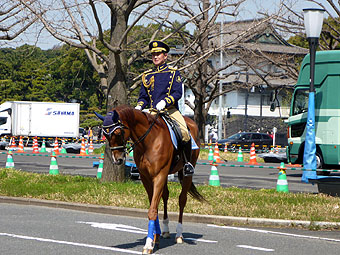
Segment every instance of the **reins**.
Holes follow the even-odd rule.
[[[161,111],[157,111],[157,113],[152,123],[146,132],[140,137],[139,137],[137,141],[133,143],[129,149],[128,148],[127,153],[130,153],[135,147],[137,145],[142,141],[145,139],[145,138],[150,132],[152,128],[159,116],[160,112]]]

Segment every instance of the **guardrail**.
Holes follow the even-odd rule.
[[[277,169],[279,168],[274,166],[260,165],[252,165],[244,164],[240,165],[236,164],[218,164],[219,167],[234,167],[255,168],[260,168],[273,169]],[[305,169],[301,167],[289,167],[286,165],[287,170],[309,171],[328,172],[332,172],[337,173],[335,172],[340,172],[340,170],[332,169],[315,169],[313,170]],[[101,155],[95,156],[96,155],[91,156],[91,155],[87,156],[65,155],[56,155],[57,158],[78,158],[95,159],[99,159]],[[42,154],[42,153],[37,154],[29,153],[18,153],[14,151],[12,155],[30,156],[39,157],[51,157],[50,153],[46,153]],[[197,162],[196,165],[211,165],[211,163],[209,162]],[[125,160],[130,161],[135,161],[131,158],[128,158]],[[7,154],[7,152],[0,152],[0,154]]]

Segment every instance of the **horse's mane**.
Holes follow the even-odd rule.
[[[120,105],[119,107],[118,105],[115,109],[119,114],[120,118],[125,120],[131,125],[136,123],[136,119],[135,112],[133,107],[128,105]],[[146,112],[141,112],[145,117],[150,125],[152,123],[155,121],[155,125],[156,124],[160,126],[164,126],[164,122],[161,121],[161,118],[155,118],[156,116]]]

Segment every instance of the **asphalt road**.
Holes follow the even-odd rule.
[[[279,170],[276,168],[280,165],[277,163],[262,163],[263,168],[253,167],[248,166],[247,163],[227,162],[225,166],[217,166],[221,185],[227,187],[236,186],[234,187],[261,189],[261,188],[270,189],[276,188],[277,179]],[[84,158],[75,157],[76,154],[67,154],[57,158],[58,167],[61,174],[66,174],[92,176],[96,176],[97,172],[97,167],[93,167],[93,162],[98,162],[97,156],[89,156],[89,158]],[[48,173],[51,160],[49,154],[42,154],[36,155],[28,153],[13,155],[15,168],[33,172]],[[287,169],[287,178],[290,192],[304,192],[317,193],[318,189],[317,185],[307,184],[301,182],[301,170],[291,170]],[[196,167],[196,171],[193,179],[195,183],[209,183],[209,178],[211,170],[211,167],[207,161],[199,161]],[[3,167],[5,167],[7,158],[6,151],[0,151],[0,162],[2,162]],[[234,164],[243,166],[229,166]],[[131,163],[131,157],[128,157]]]
[[[70,255],[81,254],[140,254],[147,234],[147,219],[110,215],[36,206],[0,203],[0,254],[4,255],[23,254],[66,254]],[[160,247],[155,254],[228,254],[232,255],[255,254],[338,254],[340,247],[340,239],[337,231],[313,231],[294,229],[286,229],[252,228],[225,226],[211,225],[196,223],[184,223],[184,244],[174,244],[176,222],[170,222],[171,239],[161,239]]]

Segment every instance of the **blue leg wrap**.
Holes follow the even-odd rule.
[[[151,238],[153,241],[155,229],[155,221],[153,220],[149,220],[148,229],[148,233],[147,237]]]
[[[155,228],[156,234],[159,234],[160,236],[161,232],[160,225],[158,215],[157,218],[155,222]]]

